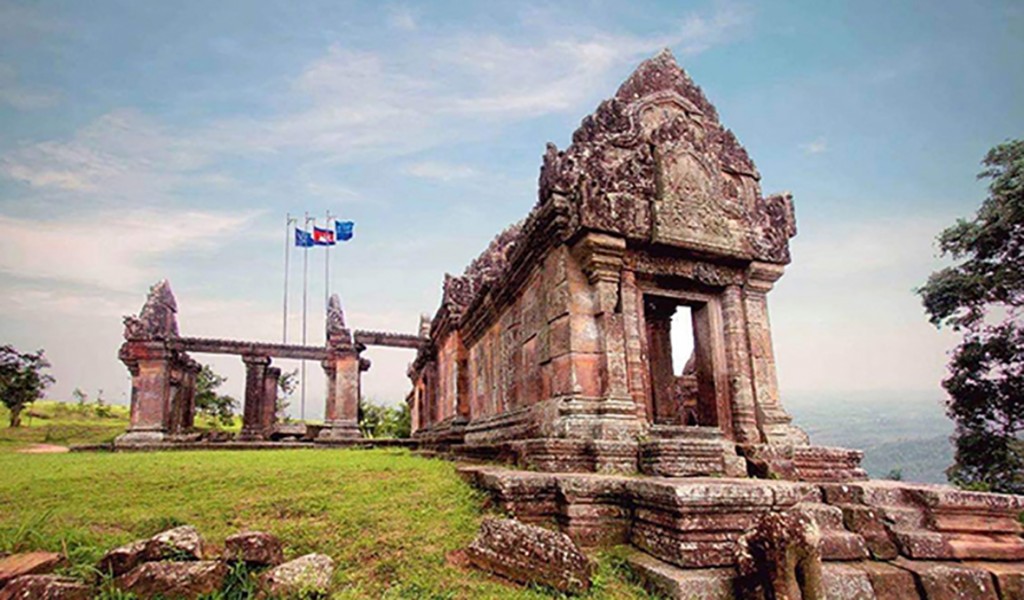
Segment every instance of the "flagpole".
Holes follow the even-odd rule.
[[[285,242],[284,283],[283,306],[282,343],[287,344],[288,314],[288,294],[289,272],[289,262],[291,239],[291,233],[290,228],[293,220],[289,213],[286,213]]]
[[[329,283],[329,258],[330,244],[325,249],[325,289],[324,293],[325,303],[325,316],[326,314],[326,308],[328,304],[330,292]],[[325,214],[325,227],[331,230],[330,223],[331,215],[328,209]]]
[[[302,345],[305,346],[307,342],[307,317],[308,295],[308,246],[304,246],[303,257],[303,290],[302,335]],[[304,358],[301,363],[302,376],[301,383],[300,417],[302,421],[305,421],[306,381],[306,362]],[[308,231],[310,219],[308,212],[305,213],[304,229]]]

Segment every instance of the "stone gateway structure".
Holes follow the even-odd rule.
[[[422,453],[505,462],[509,467],[462,465],[458,472],[516,521],[557,528],[580,547],[626,543],[636,550],[629,561],[650,586],[669,597],[708,600],[1024,599],[1023,497],[957,490],[944,486],[868,481],[857,450],[814,446],[783,408],[777,381],[767,296],[790,260],[789,241],[797,232],[790,194],[763,195],[754,163],[705,97],[667,51],[641,64],[614,95],[583,121],[566,150],[549,145],[541,165],[538,201],[525,219],[501,233],[461,276],[445,275],[441,305],[414,335],[349,330],[337,296],[328,303],[326,346],[314,347],[181,337],[177,329],[175,300],[166,281],[154,287],[139,317],[126,317],[121,359],[133,374],[131,429],[117,441],[120,447],[191,440],[197,365],[189,353],[214,352],[241,355],[247,371],[243,440],[259,441],[275,435],[273,408],[279,372],[269,364],[273,356],[321,360],[328,383],[325,424],[313,437],[322,444],[356,440],[361,373],[370,367],[360,352],[374,344],[415,349],[408,400],[416,443]],[[570,557],[566,537],[513,524],[489,524],[466,556],[505,576],[565,583],[550,556]],[[674,370],[671,327],[681,317],[690,319],[694,347],[681,373]],[[566,560],[580,586],[585,587],[588,569],[583,560]]]
[[[646,62],[579,127],[564,152],[549,144],[541,169],[538,202],[526,219],[503,232],[459,277],[446,276],[442,303],[429,326],[429,343],[421,349],[410,372],[415,388],[409,400],[419,438],[461,444],[478,452],[512,451],[527,465],[546,470],[642,471],[660,475],[747,474],[746,457],[767,473],[808,480],[864,478],[857,452],[813,447],[780,403],[766,296],[790,260],[788,241],[797,232],[790,195],[762,196],[756,166],[699,89],[666,52]],[[685,373],[673,373],[670,331],[673,314],[686,313],[692,321],[694,349]]]

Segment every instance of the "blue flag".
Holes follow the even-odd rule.
[[[314,241],[310,232],[295,228],[295,245],[298,247],[314,247]]]
[[[354,222],[350,221],[336,221],[335,225],[336,241],[346,241],[352,238],[354,234]]]

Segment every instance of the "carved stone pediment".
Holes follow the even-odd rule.
[[[138,316],[127,316],[123,317],[124,329],[123,335],[126,340],[135,341],[167,340],[179,336],[176,318],[177,307],[175,298],[167,280],[162,280],[150,288],[146,301]]]
[[[581,227],[620,235],[638,241],[672,245],[715,255],[782,263],[789,261],[788,239],[796,232],[791,203],[783,196],[762,198],[757,169],[733,134],[719,123],[717,112],[667,50],[640,65],[612,98],[602,103],[594,113],[584,119],[565,152],[549,144],[541,170],[539,196],[542,204],[555,195],[564,195],[576,203]]]

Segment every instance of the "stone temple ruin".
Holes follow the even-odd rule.
[[[814,446],[781,405],[766,297],[790,261],[789,239],[797,233],[790,195],[762,195],[755,165],[697,86],[666,51],[641,64],[612,98],[583,120],[567,150],[548,145],[541,167],[538,202],[523,221],[502,232],[460,277],[445,276],[441,305],[415,336],[349,330],[336,297],[329,310],[325,348],[179,337],[174,299],[166,283],[155,286],[140,316],[127,318],[121,357],[133,375],[132,429],[118,441],[123,446],[189,439],[197,365],[187,353],[216,352],[241,355],[247,366],[244,439],[272,439],[276,369],[268,366],[272,356],[321,360],[329,382],[325,427],[313,437],[322,442],[355,439],[360,372],[370,366],[359,354],[370,343],[417,349],[408,373],[415,444],[422,453],[511,464],[459,467],[464,478],[491,494],[495,504],[521,522],[554,525],[583,547],[627,543],[636,549],[632,565],[655,589],[676,598],[896,599],[1024,599],[1024,539],[1019,521],[1024,497],[963,491],[944,486],[866,480],[859,451]],[[690,315],[695,346],[682,374],[673,371],[671,328],[673,314]]]
[[[153,286],[139,315],[124,317],[124,342],[118,355],[132,376],[130,429],[116,440],[120,448],[159,447],[196,443],[201,438],[194,430],[196,377],[202,368],[188,353],[214,353],[240,356],[246,367],[246,378],[242,428],[238,441],[261,442],[287,436],[325,443],[338,443],[359,439],[358,412],[361,373],[370,369],[371,362],[359,354],[371,345],[416,349],[422,343],[418,336],[348,329],[338,295],[329,298],[326,317],[326,345],[322,347],[188,337],[180,337],[176,318],[177,305],[167,280]],[[302,424],[286,427],[277,423],[276,406],[280,368],[270,366],[274,357],[320,361],[326,376],[327,391],[323,426]]]

